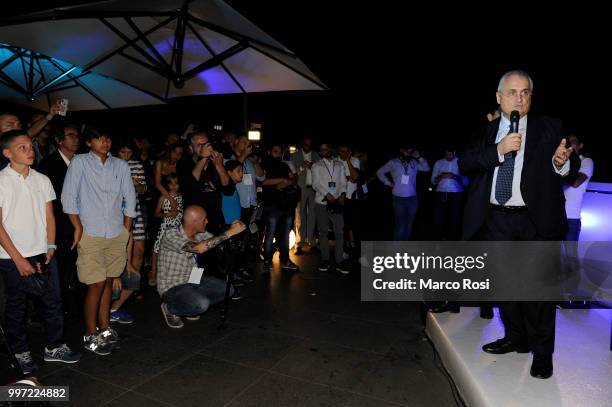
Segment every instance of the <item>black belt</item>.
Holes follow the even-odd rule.
[[[313,189],[312,185],[306,185],[306,189],[307,188]]]
[[[507,206],[491,204],[491,206],[490,204],[492,210],[506,213],[516,213],[520,212],[527,211],[527,206]]]

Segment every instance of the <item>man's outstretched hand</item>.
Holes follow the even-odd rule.
[[[566,140],[567,139],[563,138],[560,143],[555,152],[553,159],[554,164],[557,168],[561,168],[567,161],[573,151],[573,147],[566,148]]]

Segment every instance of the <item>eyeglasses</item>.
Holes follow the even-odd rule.
[[[519,92],[514,89],[511,90],[505,93],[501,92],[498,92],[503,96],[509,98],[516,98],[519,96],[522,98],[526,98],[530,97],[534,94],[531,90],[525,89]]]

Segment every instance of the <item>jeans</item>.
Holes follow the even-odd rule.
[[[265,207],[263,216],[266,222],[266,231],[264,243],[264,261],[271,261],[273,256],[273,240],[276,236],[276,243],[278,244],[280,255],[280,261],[285,262],[289,260],[289,236],[293,223],[293,210],[281,209],[273,207]]]
[[[19,273],[15,264],[11,259],[0,259],[0,272],[4,281],[6,300],[5,326],[9,343],[15,353],[22,353],[28,351],[28,338],[26,330],[27,300],[27,295],[21,288],[23,278]],[[46,326],[46,345],[48,349],[54,349],[63,344],[63,334],[64,322],[59,277],[56,262],[54,258],[47,266],[49,275],[46,291],[41,297],[43,315]]]
[[[408,197],[403,197],[393,196],[393,205],[395,221],[394,234],[394,241],[401,241],[408,240],[411,238],[414,219],[418,208],[418,200],[416,196]]]
[[[175,315],[182,316],[192,316],[202,314],[211,306],[223,301],[224,300],[226,284],[225,281],[215,277],[207,276],[203,276],[199,284],[191,284],[189,283],[176,286],[170,289],[164,293],[163,298],[167,305],[169,312]],[[234,294],[233,286],[230,289],[230,296]]]
[[[568,230],[566,236],[566,241],[578,241],[581,229],[581,219],[568,219]]]
[[[454,241],[460,239],[462,203],[462,192],[436,192],[435,196],[434,211],[434,222],[435,236],[436,240],[447,240]]]
[[[568,228],[565,241],[563,242],[564,250],[564,255],[562,259],[563,270],[565,282],[565,287],[566,291],[571,292],[577,288],[580,280],[580,274],[581,264],[578,252],[578,242],[581,229],[581,219],[568,219]]]

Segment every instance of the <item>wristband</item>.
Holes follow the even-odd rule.
[[[55,249],[55,250],[57,249],[57,245],[53,244],[48,244],[47,247],[49,249]]]

